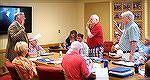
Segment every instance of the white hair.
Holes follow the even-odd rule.
[[[71,43],[71,49],[74,50],[80,51],[78,50],[82,49],[82,45],[79,41],[75,41]]]
[[[95,23],[98,23],[99,22],[99,18],[98,15],[94,14],[89,17],[94,20]]]
[[[14,50],[19,54],[23,53],[26,49],[27,47],[28,49],[28,44],[24,41],[19,41],[21,42],[17,42],[15,46]]]
[[[134,21],[134,15],[131,11],[128,11],[124,12],[120,15],[123,17],[130,17],[130,20],[133,21]]]

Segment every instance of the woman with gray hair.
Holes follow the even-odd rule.
[[[124,53],[124,54],[128,54],[125,56],[129,58],[128,60],[133,62],[134,60],[139,58],[138,53],[135,52],[138,52],[138,47],[140,43],[140,31],[138,26],[134,21],[134,16],[132,12],[131,11],[127,11],[121,14],[121,16],[122,20],[124,24],[124,30],[122,30],[118,27],[116,22],[114,20],[115,27],[114,27],[117,32],[118,32],[122,35],[118,44],[120,48]]]
[[[87,39],[87,44],[89,48],[89,56],[94,57],[102,57],[104,51],[103,44],[104,44],[103,33],[101,24],[99,22],[99,18],[96,14],[92,14],[94,15],[91,15],[88,22],[87,23],[87,27],[86,25],[87,31],[87,36],[88,34]]]
[[[27,55],[28,51],[28,44],[26,42],[23,41],[17,42],[14,49],[17,55],[18,54],[17,58],[16,56],[15,58],[12,62],[15,67],[15,70],[16,68],[18,75],[19,73],[19,77],[22,79],[20,80],[32,80],[37,76],[37,72],[35,67],[35,63],[34,65],[33,62],[29,60],[25,57]]]

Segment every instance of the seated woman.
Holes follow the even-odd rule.
[[[15,51],[18,55],[12,62],[16,69],[18,74],[19,74],[19,75],[21,79],[22,80],[32,80],[37,76],[37,72],[35,66],[36,65],[31,62],[33,61],[28,60],[25,56],[27,55],[28,51],[28,44],[26,42],[22,41],[18,42],[17,42],[14,49]]]
[[[70,32],[69,36],[65,41],[66,50],[67,49],[69,49],[72,42],[76,41],[77,39],[76,40],[77,35],[77,31],[73,30],[71,31]]]
[[[40,37],[36,37],[39,35],[35,35],[37,36],[31,37],[29,39],[29,55],[28,53],[29,57],[38,57],[36,56],[40,55],[40,53],[45,53],[46,51],[38,44],[37,39]]]

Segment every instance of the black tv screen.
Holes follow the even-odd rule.
[[[32,31],[32,7],[18,6],[0,6],[0,34],[7,34],[9,25],[14,21],[14,17],[16,13],[20,12],[24,12],[25,16],[26,17],[24,27],[25,25],[25,30],[27,33],[31,33]]]

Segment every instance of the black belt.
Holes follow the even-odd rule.
[[[123,53],[130,53],[130,51],[123,51]],[[138,52],[138,50],[134,51],[137,52]]]

